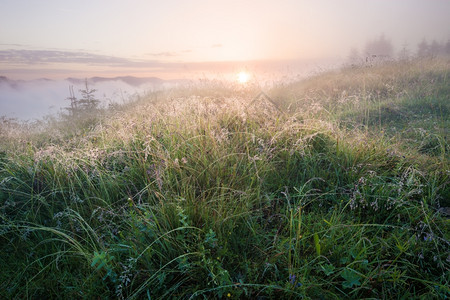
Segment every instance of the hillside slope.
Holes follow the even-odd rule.
[[[370,68],[340,70],[265,91],[206,81],[197,87],[154,93],[143,99],[86,118],[49,121],[35,133],[29,126],[4,119],[0,131],[0,265],[0,289],[5,298],[56,298],[63,294],[70,298],[159,298],[182,299],[213,298],[390,298],[449,298],[449,145],[449,62],[433,60],[391,64]]]

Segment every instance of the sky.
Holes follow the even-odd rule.
[[[297,62],[344,59],[352,47],[362,48],[366,42],[383,34],[392,41],[396,50],[406,44],[414,52],[417,45],[424,38],[444,43],[450,38],[450,0],[239,0],[81,0],[74,1],[52,0],[0,0],[0,76],[17,79],[82,77],[111,75],[157,76],[166,79],[178,78],[184,73],[209,70],[219,72],[223,70],[248,65],[268,65],[273,66],[282,61],[284,65]]]

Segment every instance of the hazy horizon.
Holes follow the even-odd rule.
[[[302,76],[318,69],[331,69],[341,65],[345,61],[341,58],[321,58],[323,59],[295,60],[260,60],[238,61],[191,62],[171,62],[167,63],[159,62],[143,62],[139,64],[132,63],[128,66],[115,67],[107,66],[99,68],[98,64],[70,64],[72,68],[68,64],[64,63],[58,66],[52,65],[48,63],[37,65],[34,63],[28,68],[24,67],[20,68],[5,68],[0,71],[0,75],[12,80],[35,80],[42,79],[61,80],[69,78],[81,78],[102,77],[111,78],[123,76],[144,77],[156,77],[165,80],[174,80],[185,79],[194,80],[205,76],[218,77],[228,77],[243,70],[263,76],[270,73],[272,77],[291,75],[291,77],[301,74]],[[32,51],[37,55],[42,51]],[[155,68],[159,69],[156,72],[151,70]]]
[[[0,115],[19,119],[23,121],[37,119],[63,112],[68,105],[69,87],[73,87],[77,98],[80,94],[79,90],[84,88],[84,80],[87,79],[90,87],[97,90],[95,95],[101,102],[102,107],[111,103],[122,103],[133,99],[138,96],[143,96],[149,92],[180,86],[189,86],[200,84],[206,80],[219,81],[225,84],[235,82],[237,78],[236,73],[243,69],[250,74],[253,83],[266,88],[280,82],[286,82],[301,79],[321,72],[325,69],[336,67],[332,62],[325,63],[321,66],[315,62],[305,63],[288,62],[268,62],[264,65],[258,62],[247,62],[242,69],[238,64],[222,63],[214,63],[215,68],[206,68],[212,64],[200,64],[190,72],[186,72],[178,77],[167,79],[155,76],[146,77],[145,74],[134,74],[130,80],[126,80],[130,73],[120,74],[109,73],[93,74],[89,77],[85,76],[86,72],[70,72],[71,78],[65,76],[48,78],[41,72],[37,73],[33,72],[29,77],[25,76],[19,77],[0,75],[7,78],[0,80]],[[152,78],[161,79],[154,82],[144,80]],[[32,75],[41,75],[40,79]],[[63,72],[59,75],[68,75]]]
[[[12,80],[32,80],[44,78],[57,80],[53,82],[24,82],[14,88],[0,83],[0,114],[22,118],[40,117],[51,111],[50,106],[58,108],[65,106],[69,83],[64,80],[70,77],[78,78],[130,76],[141,77],[156,77],[166,80],[178,79],[195,81],[206,79],[235,80],[240,72],[245,71],[260,86],[267,82],[297,79],[342,65],[352,52],[357,61],[363,61],[369,44],[381,44],[392,58],[398,58],[400,51],[414,56],[421,41],[450,48],[450,1],[442,0],[382,0],[370,1],[350,0],[334,1],[330,0],[308,1],[287,0],[280,2],[265,0],[227,1],[183,0],[153,1],[135,0],[124,2],[119,0],[66,2],[53,0],[32,1],[18,0],[0,0],[0,75]],[[97,86],[99,97],[110,98],[118,91],[134,92],[135,88],[119,81],[116,87],[104,84]]]
[[[204,0],[186,1],[93,1],[64,2],[52,0],[33,2],[22,0],[1,0],[0,5],[0,75],[15,79],[52,78],[133,75],[143,77],[153,76],[165,79],[184,78],[207,72],[230,72],[249,67],[268,72],[282,68],[295,69],[299,64],[329,61],[344,61],[351,48],[363,49],[366,43],[383,35],[392,43],[395,55],[405,46],[412,53],[416,52],[417,44],[424,39],[445,44],[450,37],[450,1],[405,0],[393,1],[388,0],[366,1],[350,0],[340,1],[322,0],[313,2],[288,0],[280,2],[266,0],[230,1],[208,1]]]

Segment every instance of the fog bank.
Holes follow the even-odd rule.
[[[73,89],[77,98],[81,97],[79,90],[85,88],[83,80],[55,80],[41,79],[29,81],[23,81],[9,80],[2,76],[0,83],[0,116],[5,116],[9,118],[16,118],[23,121],[27,120],[40,119],[48,115],[55,115],[64,111],[64,107],[69,106],[70,101],[66,99],[70,96],[69,87],[73,86]],[[97,90],[94,95],[101,101],[101,106],[106,106],[111,103],[123,103],[139,95],[143,95],[149,91],[166,88],[171,83],[145,83],[138,85],[133,85],[120,80],[104,80],[102,81],[89,83],[89,88]]]

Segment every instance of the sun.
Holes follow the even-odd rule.
[[[248,82],[250,78],[250,74],[244,71],[242,71],[237,74],[237,78],[239,83],[244,84]]]

